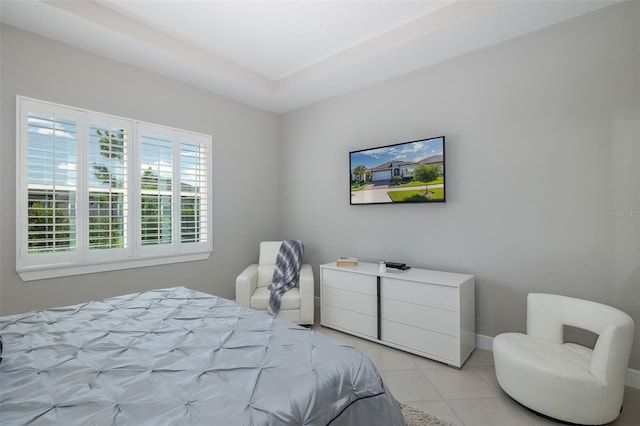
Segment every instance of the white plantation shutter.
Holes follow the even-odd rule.
[[[208,162],[210,146],[205,139],[192,137],[186,139],[182,139],[180,145],[180,178],[181,222],[180,235],[181,243],[193,245],[206,244],[209,239],[209,233],[210,201],[208,196],[210,180]]]
[[[20,157],[18,164],[18,172],[24,175],[18,181],[22,190],[17,193],[18,228],[20,229],[18,255],[19,260],[31,257],[46,257],[56,262],[72,262],[77,258],[76,223],[77,201],[77,177],[76,173],[79,157],[77,138],[78,116],[76,111],[29,103],[21,112],[18,125],[23,141],[18,150]]]
[[[90,255],[94,259],[106,256],[115,257],[127,257],[131,255],[130,232],[130,197],[129,193],[130,179],[130,142],[132,131],[132,122],[92,113],[88,118],[86,183],[87,189],[85,197],[87,201],[87,242]]]
[[[211,186],[212,140],[209,136],[24,98],[18,96],[18,130],[17,224],[19,231],[17,269],[23,280],[202,259],[208,258],[211,248]]]
[[[75,250],[75,197],[76,177],[75,173],[77,162],[76,121],[53,114],[32,113],[28,114],[28,165],[29,175],[28,184],[29,228],[28,232],[29,252],[55,252]]]
[[[145,128],[140,135],[140,163],[141,205],[141,246],[159,246],[172,244],[173,216],[172,202],[173,198],[174,164],[174,143],[171,136],[167,136],[160,134],[153,134]]]

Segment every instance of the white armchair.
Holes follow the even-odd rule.
[[[250,265],[236,278],[236,301],[240,304],[262,312],[267,312],[270,294],[268,286],[272,279],[277,255],[282,241],[262,241],[260,245],[259,263]],[[312,325],[314,321],[314,279],[311,265],[303,264],[300,271],[299,285],[283,294],[280,310],[277,316],[298,324]]]
[[[634,323],[630,316],[615,308],[595,302],[558,295],[532,293],[527,296],[527,334],[517,333],[507,333],[496,336],[493,343],[494,364],[498,381],[505,392],[521,404],[547,416],[567,422],[590,425],[598,425],[613,421],[620,414],[624,393],[627,368],[634,335]],[[585,329],[599,335],[593,349],[574,343],[563,343],[563,325]]]

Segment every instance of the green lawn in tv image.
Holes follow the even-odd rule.
[[[438,137],[358,151],[350,152],[350,166],[351,204],[419,203],[430,202],[445,202],[444,145],[444,137]]]

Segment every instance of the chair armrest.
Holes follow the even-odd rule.
[[[258,264],[250,264],[236,279],[236,303],[249,307],[250,307],[250,299],[257,286],[258,268]]]
[[[314,294],[314,279],[312,267],[310,264],[303,264],[300,271],[299,285],[300,297],[300,324],[314,324],[314,303],[315,299]]]
[[[594,377],[598,378],[603,384],[606,391],[602,409],[606,412],[618,413],[624,397],[627,369],[634,336],[634,324],[632,319],[625,314],[628,318],[628,322],[624,324],[608,324],[599,335],[594,348],[591,360],[590,371]]]
[[[610,324],[605,327],[600,334],[593,349],[590,368],[591,373],[596,377],[606,383],[614,381],[625,384],[628,363],[634,338],[634,321],[629,317],[628,322],[623,324]]]

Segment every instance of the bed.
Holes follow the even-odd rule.
[[[405,425],[400,409],[370,360],[355,348],[308,329],[241,306],[231,301],[183,287],[174,287],[114,297],[102,301],[0,317],[0,333],[4,346],[0,368],[0,424],[17,424],[166,425]]]

